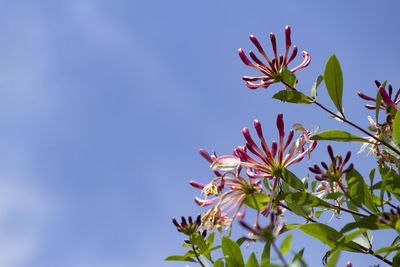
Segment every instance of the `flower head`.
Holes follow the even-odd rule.
[[[270,32],[270,38],[274,54],[274,58],[271,60],[267,55],[257,39],[254,35],[250,35],[250,40],[256,47],[259,52],[269,64],[264,64],[252,51],[248,52],[250,56],[255,63],[249,60],[242,48],[238,50],[239,55],[245,65],[253,67],[263,73],[263,76],[255,77],[243,76],[242,80],[246,81],[246,86],[250,89],[256,89],[260,87],[267,88],[273,83],[280,82],[282,81],[282,72],[284,68],[288,70],[288,64],[297,56],[297,46],[293,46],[292,52],[289,58],[289,52],[291,45],[291,30],[290,26],[286,26],[285,29],[286,46],[284,55],[278,55],[275,34]],[[310,54],[305,51],[301,52],[305,60],[299,65],[289,71],[293,72],[308,66],[311,59]],[[253,82],[259,81],[259,83],[255,83]]]
[[[262,132],[261,123],[257,120],[254,121],[254,126],[261,143],[261,148],[255,143],[250,134],[248,128],[243,128],[243,134],[246,140],[246,146],[240,146],[235,149],[233,156],[237,157],[240,161],[240,165],[246,168],[247,175],[251,178],[269,178],[274,180],[274,182],[268,203],[262,213],[265,217],[269,214],[272,206],[272,201],[275,194],[278,183],[284,169],[295,163],[299,162],[316,147],[317,142],[309,140],[310,132],[305,130],[296,141],[291,144],[294,136],[294,130],[290,131],[285,142],[285,138],[283,116],[282,114],[278,114],[276,123],[279,134],[279,142],[272,141],[271,147],[268,147]],[[288,147],[289,149],[288,153],[284,154]],[[306,149],[305,146],[308,142],[308,146]],[[226,167],[221,164],[221,168]],[[218,157],[214,160],[218,161]]]
[[[201,224],[201,215],[199,214],[194,221],[190,215],[187,220],[183,215],[181,218],[181,223],[177,223],[179,222],[174,218],[172,218],[172,222],[176,227],[178,232],[180,232],[190,237],[192,234],[197,232],[205,238],[207,234],[207,231],[205,230],[201,232],[199,231],[198,230]],[[184,240],[186,244],[187,243],[190,244],[190,240]]]
[[[280,177],[282,174],[282,170],[297,162],[299,162],[315,148],[317,142],[309,140],[310,131],[304,131],[297,140],[291,144],[294,136],[294,130],[290,131],[285,142],[285,138],[284,125],[283,118],[283,114],[278,114],[276,123],[279,134],[279,142],[272,141],[271,147],[268,146],[262,132],[261,123],[257,120],[254,121],[254,126],[261,143],[261,148],[255,143],[250,134],[248,128],[243,128],[243,134],[246,140],[246,147],[238,147],[235,151],[240,158],[242,165],[247,168],[247,174],[254,178],[267,178]],[[255,156],[251,156],[247,151],[248,150]],[[284,154],[288,147],[289,149],[286,155]],[[304,148],[306,143],[308,143],[308,147]]]
[[[261,181],[255,181],[251,178],[246,179],[239,175],[241,167],[231,163],[240,162],[238,158],[234,156],[220,156],[222,157],[211,156],[204,150],[200,150],[201,155],[211,163],[211,167],[217,176],[208,184],[202,184],[195,181],[190,181],[190,184],[194,187],[202,190],[202,194],[206,195],[204,199],[197,197],[194,200],[199,206],[206,207],[210,206],[211,208],[203,214],[201,221],[204,228],[208,230],[215,228],[220,231],[227,230],[230,232],[232,221],[237,217],[244,218],[246,211],[246,206],[243,202],[247,195],[258,192],[262,192]],[[222,174],[218,172],[217,168],[226,172]],[[212,198],[207,199],[208,195],[213,195]],[[237,171],[232,172],[233,168]]]
[[[346,168],[344,168],[345,164],[349,161],[351,154],[349,150],[343,160],[342,155],[334,156],[332,148],[329,144],[327,149],[331,160],[331,163],[329,167],[325,162],[321,162],[323,169],[321,169],[316,163],[313,167],[309,167],[309,170],[314,173],[317,174],[315,178],[320,181],[340,181],[345,174],[353,169],[353,165],[352,163]]]
[[[188,236],[198,231],[199,228],[201,223],[201,218],[200,213],[194,221],[190,215],[187,220],[183,215],[181,218],[181,223],[178,223],[176,219],[172,217],[172,221],[173,223],[176,227],[178,232],[180,232]]]
[[[382,99],[380,103],[379,104],[379,109],[385,110],[384,111],[388,114],[390,114],[392,108],[396,110],[400,109],[397,105],[400,101],[399,94],[400,96],[400,90],[399,88],[394,96],[393,93],[393,89],[392,85],[388,85],[388,91],[383,87],[379,81],[375,80],[375,84],[377,85],[380,96],[381,95]],[[365,107],[369,109],[375,110],[376,108],[376,99],[372,97],[368,96],[361,92],[358,92],[358,94],[362,99],[373,102],[373,104],[365,104]]]

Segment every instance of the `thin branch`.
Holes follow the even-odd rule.
[[[194,253],[196,258],[202,267],[206,267],[205,266],[199,257],[193,244],[192,245],[192,249]]]
[[[357,244],[360,248],[366,251],[367,253],[372,255],[388,264],[392,266],[393,266],[393,265],[392,261],[389,260],[378,254],[374,255],[374,251],[371,249],[369,249],[359,244]]]
[[[285,267],[289,267],[289,266],[286,262],[286,261],[283,256],[279,250],[276,246],[274,241],[272,241],[271,244],[275,251],[278,255],[279,258],[282,262]]]
[[[382,140],[374,135],[373,135],[364,129],[350,121],[345,118],[344,116],[342,117],[338,115],[321,104],[314,99],[308,96],[307,97],[308,99],[333,116],[343,121],[344,122],[349,124],[377,141],[382,144],[389,148],[395,152],[399,155],[400,155],[400,151],[389,144],[383,140]],[[283,81],[281,81],[283,84],[289,88],[294,91],[298,91],[297,90],[285,82]]]

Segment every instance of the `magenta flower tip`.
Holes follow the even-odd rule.
[[[190,179],[189,184],[194,187],[200,189],[202,189],[207,185],[201,184],[193,180],[191,180]]]
[[[276,44],[276,38],[274,33],[272,31],[270,34],[270,38],[273,48],[273,50],[275,54],[277,53]]]
[[[285,28],[286,45],[288,47],[292,46],[291,45],[291,29],[289,25],[288,24]]]
[[[260,120],[254,120],[254,126],[259,137],[259,138],[263,138],[262,127],[260,122],[258,121]]]
[[[250,146],[256,146],[256,145],[250,135],[249,130],[246,126],[242,131],[243,135],[248,143],[249,143]]]
[[[251,41],[262,54],[264,51],[262,47],[255,36],[254,35],[250,35],[249,37]]]
[[[238,51],[238,53],[244,64],[249,66],[253,65],[250,61],[245,54],[244,50],[241,48],[239,48]]]
[[[200,155],[204,157],[209,163],[212,163],[213,161],[211,157],[207,151],[203,149],[199,149],[199,151]]]
[[[382,99],[384,102],[392,107],[397,110],[399,107],[395,104],[393,102],[387,93],[384,87],[380,86],[379,89],[379,91],[382,97]]]
[[[284,134],[284,128],[283,115],[281,112],[279,115],[278,113],[277,120],[277,126],[279,133],[280,138],[283,138]]]

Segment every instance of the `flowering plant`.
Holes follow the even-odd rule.
[[[200,153],[209,163],[214,176],[208,183],[204,184],[191,180],[190,185],[202,191],[193,200],[204,212],[195,219],[182,217],[181,224],[176,219],[172,220],[178,231],[187,236],[183,246],[189,250],[182,256],[167,256],[166,260],[194,262],[204,266],[247,266],[306,266],[307,259],[303,258],[303,249],[289,257],[292,235],[286,233],[296,229],[320,241],[329,247],[322,261],[329,266],[335,266],[339,257],[343,251],[362,254],[382,264],[400,267],[400,168],[400,122],[399,101],[400,89],[395,93],[392,86],[376,81],[377,89],[375,98],[358,91],[360,98],[370,102],[364,106],[375,112],[375,121],[369,116],[370,127],[364,128],[346,118],[342,104],[343,78],[339,62],[335,55],[331,56],[326,64],[323,75],[318,76],[308,96],[296,87],[298,82],[295,72],[308,66],[311,58],[309,53],[303,51],[303,62],[290,70],[288,66],[297,56],[297,47],[291,45],[291,29],[288,25],[285,29],[285,48],[283,56],[278,54],[275,34],[270,34],[273,56],[269,57],[257,39],[251,34],[250,39],[264,59],[266,64],[250,50],[248,59],[243,49],[239,49],[238,53],[243,63],[263,73],[258,77],[243,76],[246,86],[251,89],[267,88],[276,83],[284,87],[272,97],[284,102],[313,105],[326,111],[334,118],[352,127],[368,137],[361,137],[341,130],[311,131],[298,123],[285,135],[283,114],[278,114],[276,119],[277,139],[267,142],[260,122],[254,119],[254,129],[258,139],[252,137],[248,128],[243,129],[244,143],[234,148],[231,155],[210,154],[201,148]],[[360,152],[368,149],[378,162],[369,172],[369,183],[356,169],[358,165],[351,163],[351,151],[345,155],[335,154],[331,144],[327,145],[328,162],[313,163],[313,152],[317,147],[323,147],[326,141],[359,142],[363,144]],[[335,216],[345,213],[352,215],[352,220],[338,230],[319,220],[322,213],[329,211]],[[385,246],[378,248],[372,241],[372,235],[379,230],[393,231],[395,235]],[[327,91],[337,111],[331,110],[317,100],[317,90],[323,81]],[[252,252],[246,261],[242,253],[245,242],[255,242],[264,246],[261,257]],[[308,164],[309,175],[301,180],[290,169],[293,164]],[[235,241],[230,239],[234,226],[234,220],[248,234]],[[289,221],[289,214],[300,217],[302,223],[294,224]],[[378,116],[381,109],[385,114],[385,120],[379,123]],[[216,232],[221,236],[219,245],[214,245]],[[346,266],[353,266],[350,260]]]

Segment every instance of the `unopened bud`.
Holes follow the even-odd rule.
[[[291,29],[289,25],[288,24],[285,28],[285,32],[286,46],[289,47],[291,46]]]
[[[245,65],[251,66],[253,65],[250,60],[249,60],[245,54],[245,53],[242,48],[239,48],[238,51],[238,53],[240,57]]]

